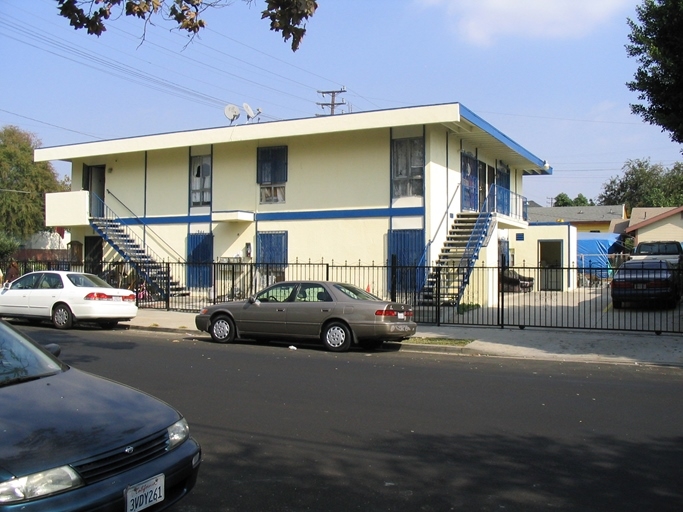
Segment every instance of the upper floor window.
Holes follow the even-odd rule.
[[[260,203],[277,203],[285,201],[285,186],[287,179],[288,155],[288,150],[287,146],[281,146],[277,147],[266,147],[258,148],[257,159],[257,182],[260,186]]]
[[[412,196],[423,196],[424,170],[425,162],[424,137],[414,138],[394,139],[392,142],[393,146],[392,151],[392,189],[394,198]]]
[[[191,206],[211,206],[211,156],[193,156],[191,159],[190,177],[191,187]]]

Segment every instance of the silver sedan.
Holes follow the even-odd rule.
[[[204,308],[195,318],[196,328],[211,334],[213,340],[222,343],[230,342],[237,338],[271,340],[298,339],[320,339],[327,350],[338,352],[345,351],[354,343],[366,348],[378,349],[384,341],[401,341],[415,334],[416,328],[411,307],[405,304],[385,301],[357,287],[343,283],[320,281],[287,281],[274,284],[245,301],[226,302]]]

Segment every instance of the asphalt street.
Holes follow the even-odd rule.
[[[247,343],[217,344],[195,332],[119,328],[112,331],[83,327],[65,331],[16,323],[37,340],[60,343],[65,363],[129,384],[161,398],[182,411],[205,452],[197,488],[175,508],[175,512],[290,511],[441,511],[452,510],[511,511],[572,510],[582,511],[679,510],[682,501],[681,436],[683,388],[680,368],[648,365],[570,362],[502,357],[454,357],[448,353],[396,351],[331,353],[311,344],[292,350],[287,344]]]
[[[626,331],[526,328],[522,330],[517,327],[477,327],[454,325],[430,325],[418,324],[417,336],[429,338],[443,338],[473,340],[466,347],[456,347],[413,345],[408,341],[392,348],[396,350],[440,352],[479,356],[491,356],[560,361],[575,361],[626,364],[653,364],[683,366],[683,336],[671,334],[657,335],[653,332],[632,332]],[[188,313],[141,308],[136,318],[123,324],[135,329],[169,331],[201,338],[209,335],[196,330],[194,322],[195,313]]]

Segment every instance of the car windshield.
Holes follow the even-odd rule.
[[[362,300],[381,301],[381,299],[362,289],[351,285],[345,284],[335,284],[334,287],[349,297],[356,300]]]
[[[77,287],[92,287],[113,288],[110,284],[105,281],[97,276],[92,274],[83,274],[71,273],[66,276],[72,284]]]
[[[35,379],[62,371],[62,366],[58,361],[45,353],[32,343],[23,337],[16,331],[4,323],[0,321],[0,387]]]

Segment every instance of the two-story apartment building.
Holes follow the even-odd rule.
[[[553,173],[547,164],[459,103],[453,103],[320,117],[256,123],[36,149],[35,161],[64,160],[72,163],[72,192],[46,195],[46,225],[68,227],[73,241],[83,243],[84,257],[93,261],[110,257],[114,247],[119,257],[134,262],[136,258],[113,228],[126,231],[140,245],[151,259],[202,263],[227,258],[256,263],[319,262],[357,262],[382,265],[392,261],[402,265],[460,265],[463,258],[496,266],[500,250],[497,242],[506,238],[506,229],[527,227],[523,181],[524,175]],[[455,224],[466,217],[472,221],[456,241]],[[477,218],[485,229],[473,229]]]

